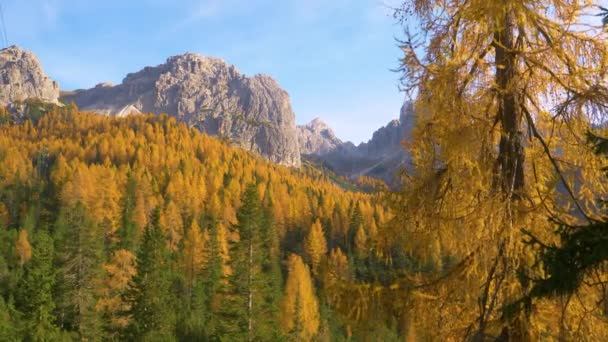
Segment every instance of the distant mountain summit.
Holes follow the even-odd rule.
[[[356,146],[350,142],[343,143],[333,135],[331,129],[314,121],[307,125],[298,127],[300,143],[303,154],[307,158],[320,163],[339,174],[354,178],[362,176],[368,176],[382,179],[390,183],[394,182],[397,172],[408,165],[410,159],[402,145],[402,141],[410,136],[415,123],[415,117],[411,103],[407,102],[402,106],[399,120],[393,120],[373,133],[372,138],[367,142]],[[302,149],[303,132],[307,132],[306,142],[314,142],[307,145],[310,149]]]
[[[323,155],[332,151],[344,143],[337,138],[332,129],[324,122],[320,118],[316,118],[307,124],[298,126],[297,129],[300,152],[303,155]]]
[[[128,74],[119,85],[100,84],[90,89],[66,93],[64,97],[65,101],[74,101],[80,108],[110,115],[122,116],[137,113],[165,113],[198,129],[209,134],[229,139],[236,145],[259,154],[274,162],[290,166],[300,166],[300,155],[296,133],[295,116],[291,107],[289,96],[271,76],[261,75],[247,77],[241,74],[235,66],[228,64],[221,59],[189,53],[168,58],[166,63],[153,67],[147,67],[135,73]]]
[[[47,102],[58,104],[59,92],[59,87],[58,83],[52,80],[45,74],[37,57],[32,53],[16,46],[13,46],[0,50],[0,106],[6,106],[15,102],[35,98]]]

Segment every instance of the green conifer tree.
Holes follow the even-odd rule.
[[[40,231],[35,234],[33,244],[32,259],[25,265],[25,272],[18,285],[17,292],[17,307],[19,311],[23,313],[25,332],[24,339],[32,341],[50,341],[55,340],[60,336],[60,332],[58,328],[54,323],[55,319],[53,312],[55,305],[52,294],[52,290],[55,283],[55,273],[53,269],[53,256],[54,252],[52,238],[44,231]]]
[[[169,254],[163,233],[159,225],[159,210],[155,209],[151,223],[146,227],[140,248],[137,257],[137,275],[133,277],[125,296],[125,300],[130,303],[131,307],[128,313],[131,321],[125,332],[125,338],[132,340],[140,340],[144,341],[153,340],[173,340],[175,317],[172,307],[171,288],[171,276],[168,258]]]
[[[252,341],[269,340],[276,339],[279,333],[276,316],[278,311],[277,284],[281,283],[278,274],[278,265],[274,264],[276,257],[271,252],[276,244],[269,238],[275,234],[269,220],[265,217],[255,185],[250,184],[243,195],[242,204],[237,213],[237,228],[240,239],[232,248],[231,263],[233,267],[233,273],[229,280],[229,288],[230,294],[223,314],[227,321],[224,327],[224,338]]]
[[[57,303],[60,324],[64,329],[77,332],[80,338],[84,340],[100,340],[102,333],[102,320],[96,308],[98,296],[97,292],[102,273],[103,249],[103,230],[88,217],[86,208],[79,202],[73,207],[63,209],[58,220],[55,242],[57,246],[56,261],[58,269],[58,281],[56,289]]]

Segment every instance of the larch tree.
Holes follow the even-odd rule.
[[[19,265],[22,266],[26,263],[31,259],[32,252],[31,247],[28,236],[28,231],[25,229],[20,229],[17,240],[15,246],[18,255],[19,261]]]
[[[503,0],[499,1],[463,0],[410,0],[395,12],[405,26],[402,68],[404,88],[415,96],[416,125],[409,146],[414,166],[404,181],[404,191],[395,201],[397,216],[386,233],[406,233],[406,248],[437,267],[419,280],[402,282],[402,286],[416,289],[417,300],[410,301],[411,318],[428,332],[434,330],[435,338],[458,336],[481,340],[485,338],[530,339],[552,329],[556,322],[555,317],[531,310],[505,310],[529,290],[529,279],[540,275],[542,264],[536,260],[534,250],[524,243],[523,229],[544,240],[551,241],[553,230],[546,217],[565,222],[598,219],[601,213],[595,199],[608,190],[608,184],[602,176],[599,160],[583,137],[603,120],[608,103],[608,90],[605,85],[608,57],[605,32],[589,18],[600,10],[592,0]],[[435,301],[441,301],[443,310],[425,310]],[[576,312],[582,305],[573,302],[563,313]],[[442,259],[447,256],[459,261],[446,268]],[[431,325],[445,319],[440,327]],[[589,320],[581,324],[593,324],[598,321]]]
[[[129,310],[128,302],[125,301],[122,295],[127,288],[132,278],[136,273],[135,256],[130,250],[124,249],[119,249],[114,251],[108,261],[103,265],[104,271],[102,288],[100,292],[100,298],[95,308],[103,315],[105,323],[106,337],[115,339],[119,337],[117,334],[129,324],[128,318],[124,317],[123,313]]]
[[[193,220],[183,242],[183,249],[181,257],[181,262],[182,272],[186,279],[187,292],[191,294],[197,280],[197,277],[202,274],[203,271],[208,258],[207,253],[208,234],[203,233],[195,220]]]
[[[160,220],[160,224],[162,228],[167,236],[167,242],[170,250],[174,252],[176,251],[181,240],[183,235],[183,223],[182,216],[178,207],[174,201],[169,201],[164,211],[161,212]]]
[[[506,310],[530,290],[530,280],[542,275],[542,265],[522,230],[543,241],[555,241],[554,229],[546,217],[570,224],[601,219],[602,212],[596,200],[608,191],[608,184],[602,173],[602,160],[594,154],[585,137],[588,131],[596,131],[608,107],[606,34],[595,15],[600,10],[593,0],[499,0],[409,0],[397,9],[396,14],[406,30],[401,46],[404,54],[401,66],[404,89],[415,98],[416,125],[407,144],[413,163],[403,180],[403,191],[391,197],[396,216],[379,234],[387,251],[394,241],[430,268],[426,271],[404,277],[395,277],[393,284],[384,287],[374,284],[358,287],[362,294],[387,304],[379,309],[395,310],[403,326],[426,332],[420,338],[468,338],[481,341],[490,338],[517,340],[535,339],[558,329],[559,317],[575,331],[579,325],[599,340],[607,337],[599,317],[576,321],[584,311],[584,302],[571,300],[562,311],[542,310],[526,305],[515,310]],[[350,310],[362,314],[360,319],[374,314],[367,301],[359,301],[365,310]],[[543,302],[543,307],[555,307],[555,302]]]
[[[318,218],[313,224],[309,230],[308,234],[304,242],[304,249],[306,257],[311,265],[313,274],[317,276],[319,269],[322,259],[327,252],[327,244],[326,240],[321,223]]]
[[[361,257],[365,257],[367,255],[368,249],[368,239],[365,230],[362,225],[360,225],[357,230],[354,241],[355,252],[357,256]]]
[[[284,296],[281,305],[281,326],[284,334],[291,337],[293,340],[304,341],[309,341],[313,339],[318,332],[320,321],[318,302],[314,291],[314,287],[309,269],[300,256],[293,254],[289,256],[287,263],[288,274],[284,292]]]

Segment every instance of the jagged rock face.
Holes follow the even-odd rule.
[[[250,78],[240,74],[236,68],[219,59],[189,53],[182,55],[171,57],[165,63],[155,67],[147,67],[138,72],[127,75],[121,84],[115,86],[104,83],[87,90],[79,90],[65,95],[65,100],[74,102],[82,109],[95,111],[110,115],[127,115],[137,113],[166,113],[208,134],[228,138],[240,147],[256,152],[274,162],[290,166],[300,166],[300,158],[295,121],[288,94],[270,76],[258,75]]]
[[[300,153],[304,155],[324,155],[334,150],[344,143],[341,140],[337,138],[331,128],[319,118],[316,118],[306,125],[301,125],[297,127],[298,138],[300,149]]]
[[[402,106],[400,113],[400,118],[397,120],[393,120],[373,133],[372,139],[366,143],[360,144],[357,148],[363,153],[369,155],[384,155],[393,153],[396,151],[403,151],[402,144],[403,139],[408,137],[414,125],[414,118],[412,105],[408,102]]]
[[[402,145],[402,141],[408,138],[415,123],[415,117],[411,103],[406,103],[402,106],[399,120],[393,120],[387,125],[374,132],[371,140],[356,146],[350,142],[342,143],[325,153],[314,154],[306,157],[323,164],[339,174],[354,178],[362,176],[369,176],[382,179],[389,183],[394,183],[396,173],[402,168],[408,166],[409,158]]]
[[[15,102],[35,98],[47,102],[58,104],[59,92],[59,88],[58,83],[50,79],[44,72],[37,57],[33,53],[24,50],[16,46],[12,46],[7,48],[0,50],[0,106],[6,106]]]

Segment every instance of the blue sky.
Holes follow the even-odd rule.
[[[0,0],[4,10],[9,43],[19,45],[37,54],[46,72],[66,90],[91,87],[100,82],[119,83],[128,72],[135,72],[145,66],[162,64],[167,57],[186,52],[193,52],[222,58],[247,75],[262,73],[271,75],[289,92],[298,123],[305,123],[318,116],[330,125],[341,139],[356,142],[368,140],[375,129],[398,117],[404,95],[398,91],[398,74],[390,70],[397,67],[400,54],[395,41],[401,30],[392,18],[387,7],[396,2],[392,0],[83,0]]]

